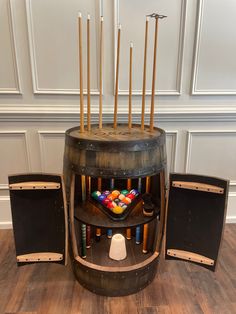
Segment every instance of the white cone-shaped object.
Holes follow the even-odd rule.
[[[125,237],[121,234],[116,234],[112,237],[111,242],[109,254],[109,257],[114,260],[122,260],[126,258],[127,254],[126,250]]]

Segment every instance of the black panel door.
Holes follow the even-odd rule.
[[[18,175],[9,176],[9,185],[11,205],[14,235],[17,260],[19,265],[29,262],[39,262],[52,261],[65,264],[67,256],[67,216],[66,203],[64,197],[65,193],[63,181],[61,175],[35,174],[22,174]]]
[[[228,181],[218,178],[188,174],[170,174],[170,182],[168,207],[167,211],[166,234],[166,242],[165,255],[166,259],[179,259],[186,260],[197,263],[209,269],[214,270],[216,266],[225,218],[228,192]]]

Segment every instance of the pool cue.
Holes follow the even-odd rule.
[[[147,253],[148,252],[147,247],[148,230],[148,224],[144,224],[143,229],[143,249],[142,251],[143,253]],[[150,191],[150,177],[146,177],[146,193],[149,193]]]
[[[82,223],[81,226],[81,252],[82,258],[86,258],[86,228],[86,224]],[[82,197],[82,201],[85,202],[86,198],[86,179],[84,175],[81,175],[81,185]]]
[[[90,131],[91,129],[91,103],[90,86],[90,15],[88,15],[87,18],[87,130]]]
[[[80,86],[80,131],[81,133],[84,132],[84,107],[83,88],[83,70],[82,51],[82,16],[81,12],[79,12],[78,17],[78,28],[79,46],[79,68]]]
[[[96,236],[95,238],[98,243],[100,241],[101,233],[101,228],[96,228]],[[102,178],[100,177],[99,176],[97,184],[98,188],[98,192],[99,190],[101,193],[102,187]]]
[[[126,238],[127,240],[131,240],[131,228],[127,228],[126,231]],[[127,190],[130,191],[131,190],[131,186],[132,182],[130,178],[128,179],[127,180]]]
[[[153,68],[152,87],[151,101],[150,116],[150,130],[152,133],[154,126],[154,111],[155,95],[155,91],[156,73],[156,61],[157,47],[158,23],[159,19],[162,19],[166,17],[167,16],[156,14],[155,13],[150,15],[151,17],[155,18],[155,28],[154,39],[154,43],[153,62]]]
[[[141,226],[137,226],[135,230],[135,235],[136,241],[135,239],[136,244],[140,244],[141,242]],[[138,190],[140,194],[142,191],[142,178],[138,178]]]
[[[141,130],[144,130],[144,126],[145,112],[145,106],[146,88],[146,72],[147,54],[147,49],[148,37],[148,33],[149,17],[146,17],[145,37],[144,55],[143,73],[143,81],[142,98],[142,105],[141,122]]]
[[[91,246],[91,227],[92,226],[88,225],[86,227],[86,248],[90,248]],[[90,198],[91,192],[91,178],[90,176],[86,176],[86,184],[87,198]]]
[[[132,67],[133,51],[133,43],[130,43],[130,55],[129,72],[129,107],[128,122],[128,126],[130,130],[132,127]]]
[[[120,39],[121,29],[121,25],[119,25],[118,28],[117,49],[116,72],[115,89],[114,107],[114,129],[118,128],[117,127],[117,116],[118,98],[118,84],[119,72],[119,68],[120,50]]]
[[[114,178],[111,178],[110,185],[110,189],[113,190],[114,188],[115,181]]]
[[[103,81],[103,18],[101,15],[100,22],[100,85],[99,90],[100,88],[99,99],[99,129],[102,129],[102,99]]]
[[[111,192],[114,188],[114,179],[113,177],[110,181],[110,190]],[[108,239],[112,238],[112,229],[107,229],[107,238],[110,238]]]

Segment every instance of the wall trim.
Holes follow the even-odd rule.
[[[206,0],[199,0],[198,3],[197,15],[197,19],[195,36],[195,40],[194,55],[193,62],[192,83],[192,92],[191,90],[192,95],[236,95],[236,90],[229,90],[223,89],[219,90],[210,90],[212,89],[201,90],[197,89],[197,80],[199,68],[199,64],[200,46],[202,30],[202,25],[204,10],[204,1]]]
[[[194,135],[202,134],[234,134],[234,132],[236,136],[236,130],[188,130],[187,133],[187,140],[185,158],[185,173],[188,173],[190,170],[190,162],[192,150],[192,139]],[[230,180],[230,184],[229,185],[230,187],[235,186],[236,186],[236,180]]]
[[[185,32],[186,16],[187,0],[181,0],[181,4],[180,25],[179,39],[178,50],[178,58],[176,76],[176,90],[155,90],[155,95],[181,95],[182,89],[182,78],[183,64],[184,50]],[[120,0],[114,0],[114,55],[113,59],[114,65],[114,85],[115,87],[116,64],[115,59],[116,61],[116,52],[117,32],[117,28],[119,24],[120,18]],[[122,90],[118,88],[118,95],[129,95],[129,89]],[[134,90],[133,88],[132,94],[138,96],[142,95],[142,90]],[[151,90],[146,90],[146,95],[151,95]]]
[[[73,122],[78,123],[79,119],[79,106],[75,105],[56,105],[54,104],[34,105],[5,104],[0,105],[0,122],[6,122],[10,121],[15,122],[38,122],[46,121],[55,122]],[[159,104],[157,107],[157,111],[155,115],[155,122],[208,122],[236,122],[236,110],[235,106],[228,106],[224,107],[219,106],[201,105],[194,106],[190,105],[187,106],[183,105],[163,105]],[[113,106],[108,107],[104,105],[104,111],[107,111],[103,115],[105,121],[113,121]],[[120,107],[118,117],[122,120],[127,120],[127,109]],[[133,111],[134,122],[140,122],[140,108],[137,108],[136,112]],[[93,121],[98,121],[98,107],[94,107],[92,117]],[[146,113],[145,119],[149,120],[149,115]]]
[[[2,221],[4,222],[0,222],[0,229],[12,229],[13,228],[12,223],[12,221]]]
[[[29,46],[29,50],[31,66],[31,73],[32,77],[33,89],[34,94],[41,94],[62,95],[79,95],[80,93],[79,87],[78,89],[68,89],[70,88],[64,89],[54,89],[40,88],[39,84],[37,68],[38,68],[36,58],[35,42],[34,31],[33,16],[31,0],[26,0],[26,6],[27,26],[28,32]],[[91,95],[99,95],[99,89],[98,87],[95,89],[91,89]],[[99,0],[98,3],[99,8],[98,12],[100,12],[101,8],[101,1],[103,0]],[[87,94],[87,90],[85,88],[82,93]],[[99,65],[97,62],[97,69]],[[98,86],[99,82],[97,82]]]
[[[227,216],[226,219],[226,223],[236,223],[236,216]]]
[[[16,29],[15,22],[15,17],[14,10],[12,2],[12,0],[9,0],[9,2],[7,2],[8,8],[8,18],[10,34],[11,44],[12,58],[13,62],[14,74],[14,78],[16,86],[15,88],[0,88],[0,94],[22,94],[21,87],[21,83],[19,74],[18,63],[19,65],[18,55],[17,51],[18,51],[16,44],[16,40],[15,29]]]

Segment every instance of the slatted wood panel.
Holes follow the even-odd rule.
[[[236,251],[236,224],[226,225],[219,262],[218,269],[215,274],[197,265],[178,261],[164,261],[162,256],[155,280],[144,290],[134,295],[123,297],[110,298],[98,296],[81,287],[75,279],[72,272],[70,263],[67,267],[56,264],[36,264],[18,268],[15,263],[15,255],[13,241],[13,235],[11,230],[0,230],[0,313],[32,313],[37,314],[42,313],[73,314],[78,313],[85,314],[101,314],[125,313],[138,314],[168,313],[220,314],[224,313],[231,314],[236,312],[236,302],[235,298],[236,292],[236,263],[235,259]]]

